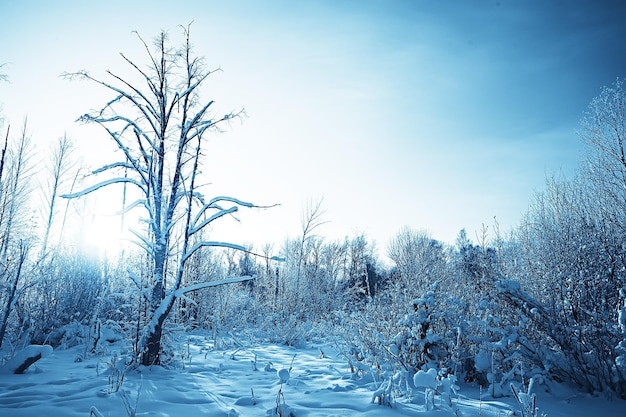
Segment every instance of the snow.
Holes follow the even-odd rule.
[[[436,389],[437,387],[437,369],[432,368],[427,371],[423,371],[421,370],[417,372],[414,376],[414,385],[417,387]]]
[[[136,407],[136,416],[175,417],[202,416],[265,416],[280,415],[275,410],[298,417],[329,416],[455,416],[454,412],[438,394],[434,398],[434,410],[425,411],[423,389],[415,389],[412,398],[394,396],[392,384],[378,383],[366,375],[358,377],[351,374],[344,358],[331,343],[296,349],[291,347],[270,344],[215,350],[213,341],[201,334],[193,334],[178,342],[186,354],[179,356],[173,368],[141,367],[137,370],[125,369],[123,360],[125,351],[121,342],[110,344],[97,355],[86,355],[84,346],[63,349],[29,348],[50,352],[22,375],[4,374],[0,377],[0,416],[37,417],[48,415],[85,417],[89,415],[108,417],[128,415]],[[561,393],[549,394],[535,385],[538,408],[550,417],[579,417],[591,415],[621,416],[626,414],[626,402],[619,400],[610,401],[565,390]],[[513,396],[493,400],[477,387],[461,383],[460,391],[451,393],[451,401],[458,414],[465,417],[513,415],[513,410],[520,414]],[[389,392],[392,397],[392,407],[372,403],[372,394],[378,390]],[[120,392],[110,392],[114,372],[126,372]],[[432,380],[432,372],[423,372]],[[285,371],[289,381],[282,381]],[[417,383],[423,378],[415,376]]]
[[[278,370],[277,375],[279,379],[281,384],[284,384],[288,382],[290,377],[290,373],[288,369],[283,368],[283,369]]]
[[[488,370],[490,367],[490,356],[488,352],[484,350],[480,349],[482,350],[478,351],[474,358],[474,366],[476,370],[480,372]]]
[[[0,373],[14,373],[28,360],[35,362],[50,355],[54,349],[48,345],[30,345],[18,352],[10,359],[0,367]]]

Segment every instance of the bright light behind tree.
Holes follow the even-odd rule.
[[[86,201],[75,205],[75,213],[69,219],[70,224],[69,233],[64,240],[66,244],[77,247],[82,252],[99,257],[115,258],[120,255],[122,251],[133,247],[133,237],[128,228],[138,230],[141,226],[137,214],[131,212],[120,215],[121,205],[119,197],[112,192],[104,192],[103,195],[92,196]]]

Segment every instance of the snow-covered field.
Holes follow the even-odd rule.
[[[271,344],[216,350],[212,341],[201,335],[192,335],[181,341],[176,353],[175,368],[154,367],[124,372],[122,348],[112,344],[105,352],[95,355],[86,355],[84,345],[65,350],[58,349],[38,362],[22,375],[0,374],[0,416],[40,417],[45,416],[127,416],[135,410],[137,416],[187,417],[198,416],[271,416],[276,415],[313,416],[408,416],[412,415],[486,417],[521,415],[512,397],[493,400],[476,387],[462,384],[458,393],[452,395],[453,408],[448,407],[441,398],[435,397],[435,410],[425,411],[423,390],[415,390],[413,398],[397,397],[393,408],[372,403],[372,394],[380,384],[367,374],[356,377],[350,373],[346,361],[331,343],[299,349]],[[549,394],[538,388],[537,407],[549,417],[581,416],[626,416],[626,402],[619,400],[610,401],[564,390],[557,394]],[[121,383],[121,390],[113,392]]]

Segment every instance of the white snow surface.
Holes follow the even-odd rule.
[[[346,361],[331,343],[319,343],[302,349],[270,344],[215,350],[213,341],[203,335],[193,334],[181,341],[176,351],[176,368],[142,367],[137,370],[127,370],[122,387],[123,394],[109,392],[112,357],[124,358],[120,342],[107,346],[105,351],[95,355],[87,354],[84,346],[56,350],[36,363],[22,375],[0,374],[0,416],[19,417],[63,416],[67,417],[97,415],[108,417],[129,415],[123,401],[124,395],[131,407],[137,404],[136,416],[173,417],[208,416],[272,416],[276,407],[279,392],[280,410],[289,410],[293,416],[455,416],[454,412],[437,396],[434,411],[424,411],[424,389],[416,389],[412,397],[396,398],[392,408],[371,403],[372,394],[381,384],[369,376],[354,377],[350,373]],[[549,394],[536,385],[538,409],[549,417],[626,416],[626,401],[597,398],[564,389],[557,394]],[[451,396],[460,417],[489,417],[513,415],[520,415],[512,396],[493,400],[475,386],[460,384],[460,392]],[[292,367],[288,381],[282,384],[276,370]],[[120,370],[119,362],[113,368]],[[320,349],[326,354],[321,358]]]

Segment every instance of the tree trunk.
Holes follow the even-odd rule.
[[[141,364],[145,366],[160,365],[161,342],[163,329],[163,325],[173,306],[176,298],[174,294],[172,293],[162,301],[158,308],[153,313],[153,318],[150,323],[149,331],[142,343]]]
[[[160,365],[161,338],[162,336],[162,325],[164,321],[165,317],[164,315],[158,318],[158,323],[153,330],[146,339],[144,351],[142,352],[141,359],[141,364],[145,366]]]

